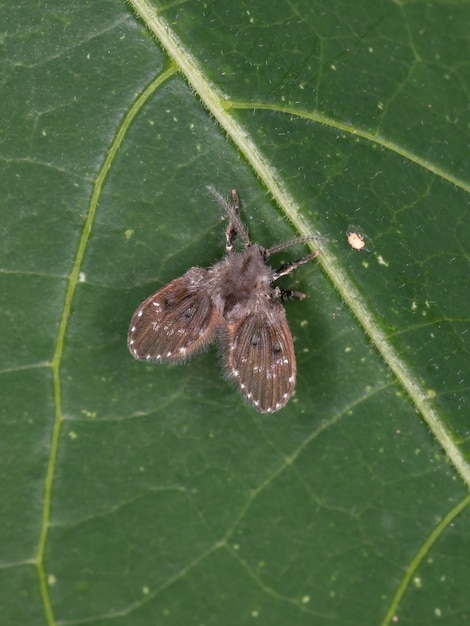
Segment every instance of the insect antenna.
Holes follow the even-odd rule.
[[[230,204],[212,185],[208,185],[207,189],[212,196],[213,196],[229,217],[229,224],[226,231],[226,248],[227,252],[231,252],[233,249],[233,242],[237,235],[241,240],[246,248],[251,245],[247,231],[239,216],[239,205],[240,207],[238,192],[234,189],[232,189],[231,196],[232,201]]]

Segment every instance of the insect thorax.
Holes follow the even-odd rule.
[[[265,250],[260,246],[255,244],[239,252],[234,252],[228,255],[210,270],[213,276],[215,290],[226,317],[234,308],[243,309],[255,307],[260,296],[269,296],[271,289],[271,283],[273,279],[273,271],[266,263]]]

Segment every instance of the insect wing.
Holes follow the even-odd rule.
[[[163,362],[181,362],[213,341],[220,323],[220,314],[215,308],[206,290],[207,270],[193,268],[183,276],[174,280],[145,300],[134,313],[128,333],[128,346],[131,353],[136,359]]]
[[[296,363],[292,338],[283,307],[275,302],[270,302],[269,308],[252,313],[243,318],[226,322],[224,351],[226,364],[229,376],[235,381],[245,398],[261,413],[275,412],[287,403],[295,387],[296,375]]]

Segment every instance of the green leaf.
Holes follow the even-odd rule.
[[[469,3],[318,2],[219,3],[53,2],[40,6],[3,6],[4,25],[1,94],[2,216],[0,336],[1,340],[0,573],[0,623],[30,626],[56,624],[206,626],[253,624],[324,625],[462,623],[470,611],[467,585],[470,558],[469,369],[469,73]],[[284,410],[259,416],[224,379],[218,349],[211,349],[179,368],[134,362],[125,345],[130,316],[144,298],[194,265],[209,266],[224,255],[224,228],[219,209],[205,189],[209,182],[226,195],[236,186],[251,239],[267,247],[291,237],[318,234],[319,261],[301,267],[282,283],[308,293],[306,301],[285,303],[296,347],[298,374],[297,391]],[[350,230],[364,237],[365,249],[353,250],[346,240]],[[302,248],[273,257],[276,266],[303,253]]]

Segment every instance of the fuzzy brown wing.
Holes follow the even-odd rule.
[[[226,321],[223,335],[225,362],[228,375],[236,384],[245,398],[261,413],[276,412],[287,403],[294,389],[296,380],[296,363],[293,342],[283,306],[275,302],[270,302],[261,310],[257,310],[239,319]]]
[[[193,268],[183,276],[174,280],[145,300],[134,313],[128,332],[128,346],[131,353],[136,359],[161,362],[182,362],[209,344],[214,339],[221,321],[221,315],[215,308],[207,292],[207,270]]]

